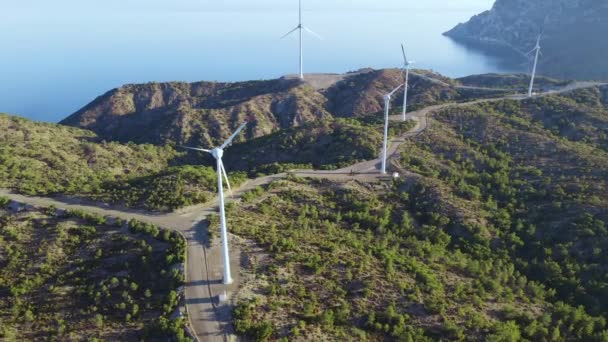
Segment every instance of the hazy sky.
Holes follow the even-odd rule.
[[[3,11],[12,9],[47,10],[57,9],[61,11],[78,10],[136,10],[140,11],[161,10],[233,10],[237,9],[250,10],[256,9],[263,10],[286,10],[298,5],[296,0],[170,0],[58,0],[51,1],[45,0],[2,0]],[[310,10],[326,9],[324,10],[341,9],[347,7],[358,10],[388,10],[392,9],[435,8],[462,10],[472,8],[485,8],[489,9],[494,1],[490,0],[427,0],[423,1],[415,0],[324,0],[304,0],[304,6]]]

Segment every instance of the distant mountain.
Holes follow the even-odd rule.
[[[492,9],[475,16],[466,23],[460,24],[444,34],[457,40],[483,49],[500,50],[500,54],[514,61],[525,61],[525,53],[532,49],[544,23],[544,33],[542,42],[543,54],[540,63],[540,74],[566,79],[608,79],[608,64],[605,60],[608,56],[608,41],[604,35],[608,30],[608,2],[601,0],[497,0]]]
[[[344,75],[316,75],[306,82],[295,79],[284,78],[273,80],[230,83],[205,82],[187,83],[154,83],[135,85],[128,85],[109,91],[61,122],[61,124],[93,130],[98,136],[110,141],[162,144],[167,143],[212,146],[223,140],[250,115],[255,115],[257,120],[237,142],[268,135],[283,129],[299,127],[305,123],[323,121],[336,117],[347,118],[374,115],[383,109],[383,95],[403,82],[402,71],[397,69],[367,70]],[[411,77],[410,90],[412,108],[437,102],[443,102],[469,96],[471,91],[463,91],[453,87],[453,81],[434,74],[422,77],[415,74]],[[404,98],[400,91],[394,98],[395,105],[399,106]],[[429,73],[419,70],[420,75]],[[439,84],[431,79],[442,80]]]

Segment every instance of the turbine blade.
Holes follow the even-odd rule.
[[[297,26],[297,27],[290,31],[279,39],[283,39],[290,35],[294,32],[298,30],[299,28],[300,30],[300,26]]]
[[[404,44],[401,44],[403,56],[405,65],[408,65],[409,63],[407,58],[406,55],[405,51]]]
[[[318,34],[306,27],[303,27],[304,31],[305,30],[310,34],[316,37],[316,38],[320,40],[324,40],[324,38]]]
[[[544,34],[547,23],[548,22],[549,14],[546,14],[545,19],[544,17],[543,23],[540,30],[540,36],[542,36]]]
[[[240,126],[224,143],[220,148],[223,150],[224,149],[230,145],[231,145],[233,141],[238,135],[247,125],[249,123],[249,119],[247,119],[247,121]]]
[[[227,173],[224,166],[223,162],[220,158],[220,162],[221,170],[219,170],[222,174],[224,178],[226,183],[231,197],[235,198],[234,197],[231,187],[228,177]]]
[[[177,146],[185,149],[187,149],[197,151],[209,153],[213,152],[211,150],[198,148],[183,146],[179,145],[181,146]]]

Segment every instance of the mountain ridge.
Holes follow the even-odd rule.
[[[273,80],[226,83],[210,82],[180,83],[155,83],[127,85],[111,90],[60,122],[60,124],[92,130],[101,137],[111,141],[162,144],[168,143],[182,145],[213,146],[219,144],[250,115],[256,116],[256,123],[250,125],[237,142],[260,137],[285,129],[298,127],[306,123],[337,118],[358,118],[378,114],[384,107],[383,95],[403,82],[402,70],[396,69],[385,69],[377,70],[365,69],[359,72],[340,75],[327,75],[329,82],[320,75],[310,83],[291,78],[282,78]],[[419,106],[482,95],[482,93],[472,93],[470,89],[460,89],[453,86],[458,82],[451,80],[443,81],[443,76],[425,71],[410,74],[410,101]],[[403,91],[393,97],[393,105],[399,107],[403,100]],[[315,83],[326,84],[325,89]]]

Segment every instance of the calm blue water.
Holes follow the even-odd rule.
[[[230,81],[273,78],[297,72],[298,56],[296,35],[280,41],[279,37],[297,25],[297,0],[110,0],[98,1],[66,0],[1,0],[0,25],[0,111],[24,116],[36,120],[56,122],[75,111],[106,91],[123,84],[156,81],[188,81],[207,80]],[[325,38],[321,41],[309,35],[305,41],[305,72],[342,72],[367,67],[379,68],[401,66],[400,43],[405,42],[411,59],[416,60],[418,67],[429,68],[450,76],[463,76],[475,73],[505,71],[495,59],[467,49],[442,36],[443,32],[473,15],[491,7],[493,0],[427,0],[423,2],[415,0],[305,0],[304,24]]]

